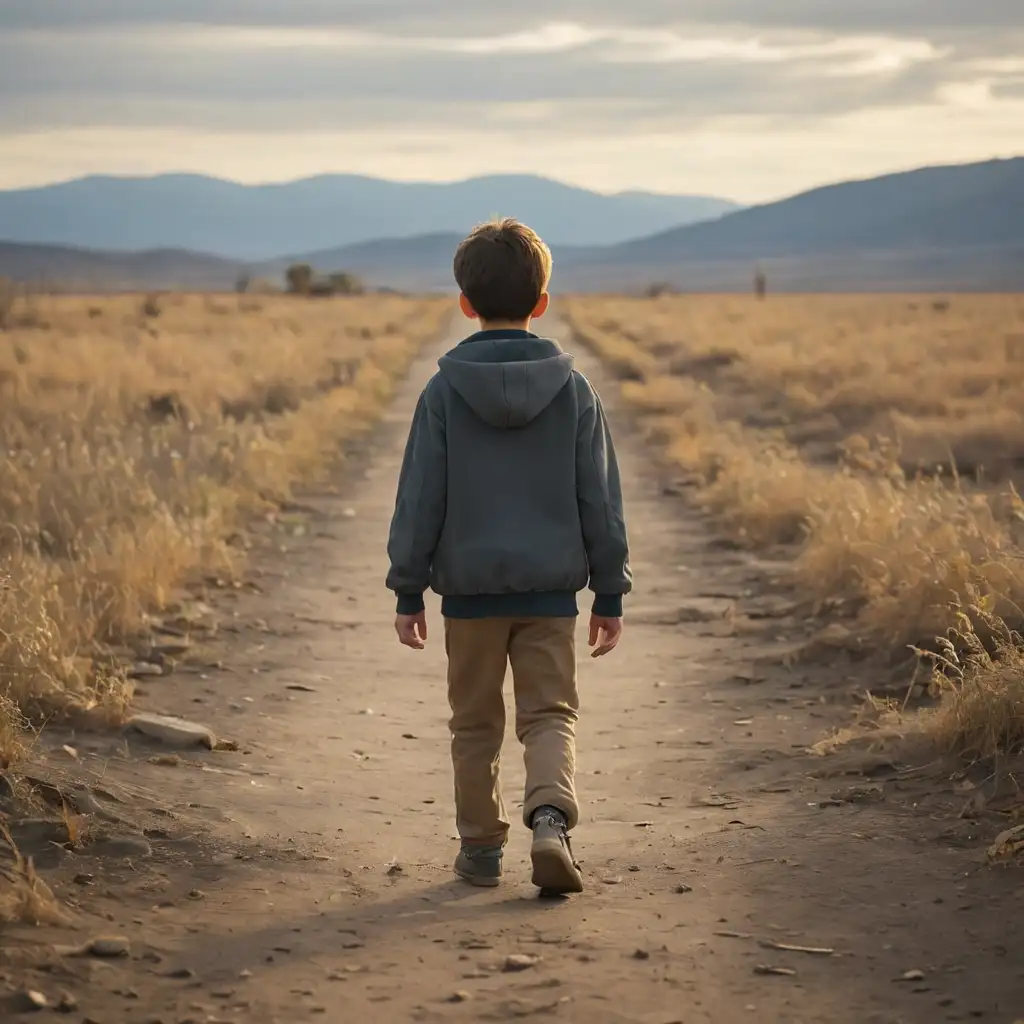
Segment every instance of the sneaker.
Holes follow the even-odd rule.
[[[454,874],[473,885],[483,887],[495,887],[499,885],[502,874],[502,862],[503,848],[499,846],[484,846],[463,844],[454,864]]]
[[[562,813],[552,808],[540,808],[533,816],[533,840],[531,850],[533,884],[545,893],[555,895],[583,892],[583,882],[580,868],[572,853],[566,821]]]

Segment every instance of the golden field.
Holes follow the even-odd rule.
[[[214,573],[230,578],[244,554],[244,527],[251,517],[279,507],[295,484],[316,482],[338,460],[345,442],[371,425],[389,398],[392,386],[425,343],[442,331],[451,304],[444,299],[379,296],[322,299],[172,295],[81,298],[40,296],[21,298],[7,310],[0,334],[0,770],[18,754],[22,725],[56,716],[120,717],[131,690],[110,648],[144,629],[147,614],[168,606],[185,582]]]
[[[756,549],[786,548],[808,615],[820,619],[822,642],[905,669],[908,680],[924,665],[936,704],[920,720],[946,748],[976,758],[1018,748],[1024,737],[1024,569],[1024,508],[1013,483],[1024,468],[1024,296],[956,296],[770,296],[765,302],[747,296],[570,297],[561,306],[578,340],[596,353],[622,382],[623,394],[673,463],[699,481],[701,500],[739,543]]]

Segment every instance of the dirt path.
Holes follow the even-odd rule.
[[[810,759],[801,752],[846,714],[856,681],[836,669],[786,670],[777,652],[800,637],[784,595],[765,586],[773,568],[722,546],[682,497],[666,492],[651,456],[616,414],[615,389],[584,359],[616,416],[637,584],[624,647],[611,659],[581,664],[580,791],[584,816],[575,837],[589,889],[580,899],[540,902],[529,884],[526,833],[516,832],[507,858],[508,882],[498,891],[474,891],[455,882],[443,657],[435,600],[429,649],[419,654],[400,648],[392,635],[384,546],[405,431],[416,394],[433,366],[433,354],[417,366],[369,448],[347,496],[316,501],[309,534],[265,563],[260,592],[238,597],[235,632],[220,652],[224,670],[151,682],[143,706],[200,718],[244,744],[240,755],[212,755],[175,769],[153,765],[135,742],[128,754],[90,748],[97,775],[150,796],[162,812],[149,820],[152,859],[103,863],[86,907],[132,941],[133,957],[108,966],[57,958],[37,986],[74,991],[82,1021],[113,1022],[475,1021],[550,1018],[592,1024],[761,1021],[850,1024],[984,1020],[1009,1024],[1024,1013],[1020,878],[977,868],[991,826],[910,813],[914,777],[883,756]],[[504,767],[506,791],[514,798],[523,779],[513,738]],[[766,949],[769,942],[828,949],[834,954]]]

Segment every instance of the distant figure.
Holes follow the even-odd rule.
[[[766,295],[767,283],[765,274],[763,270],[758,268],[754,276],[754,288],[755,296],[759,299],[764,299]]]
[[[401,644],[422,650],[428,637],[423,595],[428,586],[442,596],[457,820],[461,844],[453,871],[477,886],[498,886],[510,824],[500,792],[498,765],[505,725],[503,682],[510,661],[514,682],[517,738],[525,745],[526,784],[522,820],[532,832],[532,882],[543,891],[562,894],[583,891],[583,880],[568,837],[580,818],[574,784],[576,722],[579,708],[575,651],[577,592],[589,585],[595,593],[588,637],[595,658],[613,651],[622,636],[622,597],[632,589],[618,469],[600,398],[557,343],[530,332],[531,321],[546,312],[552,264],[549,249],[531,229],[511,219],[478,226],[460,245],[453,261],[462,313],[481,328],[446,354],[419,398],[406,447],[388,545],[390,565],[386,586],[397,594],[396,630]]]

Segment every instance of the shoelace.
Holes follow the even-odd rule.
[[[503,853],[501,848],[480,847],[478,848],[467,847],[463,850],[469,860],[501,860]]]
[[[561,819],[551,814],[545,816],[549,824],[557,831],[565,845],[568,853],[573,864],[577,869],[580,867],[573,853],[567,824]]]

